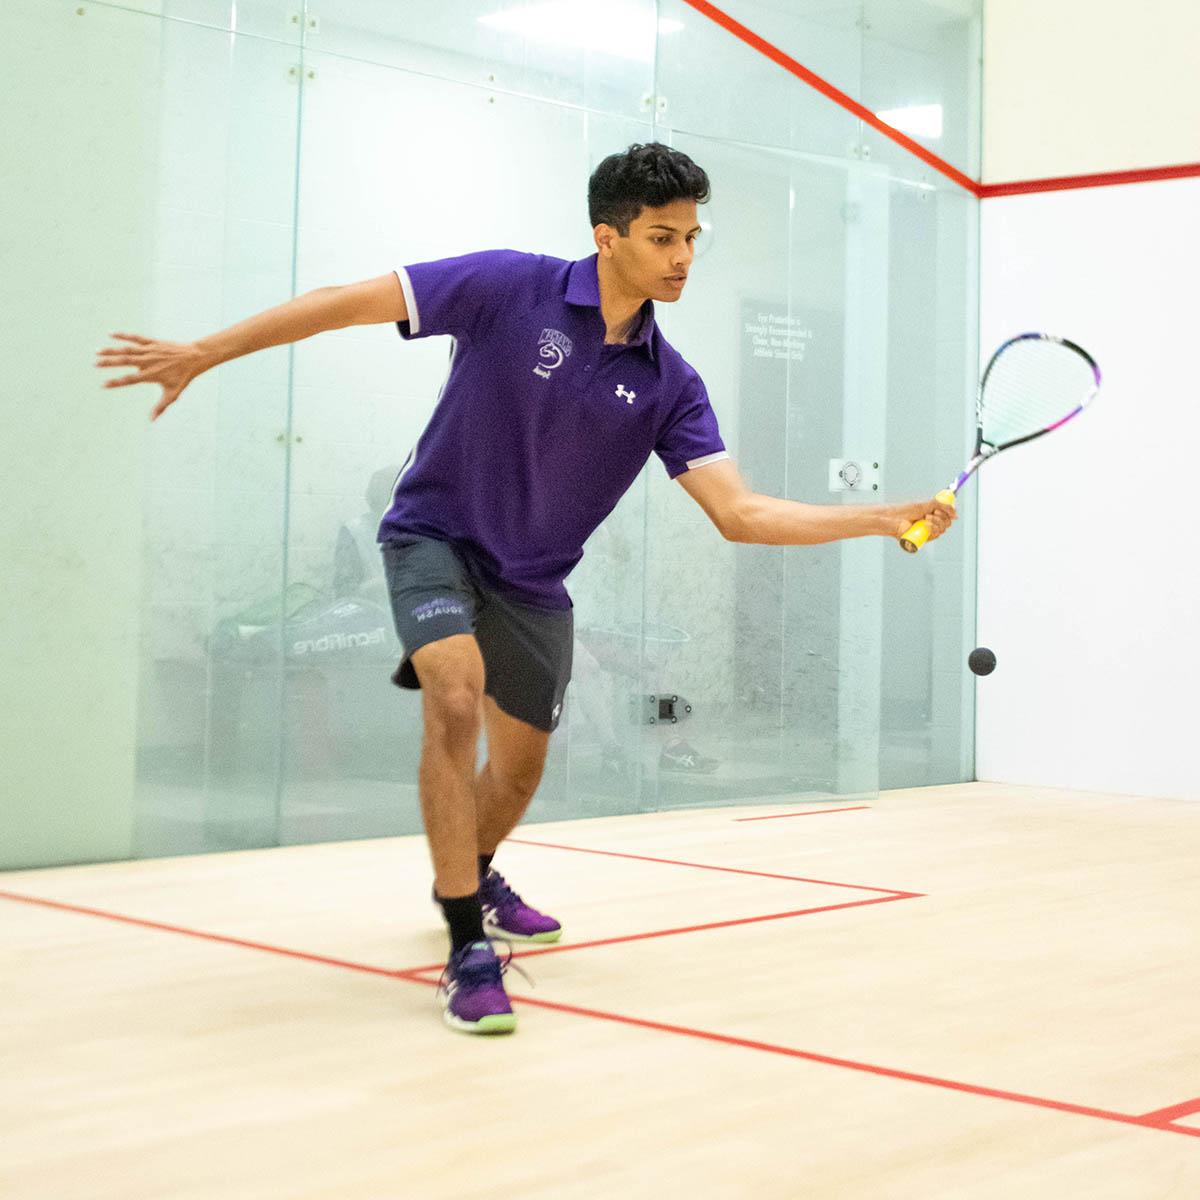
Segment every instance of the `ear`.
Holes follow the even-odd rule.
[[[611,258],[613,253],[612,243],[619,236],[618,231],[608,224],[601,223],[594,228],[594,237],[596,246],[601,256]]]

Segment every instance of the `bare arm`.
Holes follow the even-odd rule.
[[[810,545],[870,535],[900,537],[916,519],[929,518],[935,538],[947,530],[955,515],[954,510],[933,500],[894,505],[813,505],[767,496],[750,491],[731,460],[726,459],[691,470],[676,478],[703,509],[727,540],[755,544],[784,545]]]
[[[408,320],[407,306],[397,275],[393,272],[360,283],[316,289],[195,342],[173,343],[122,332],[111,335],[128,345],[101,349],[97,355],[97,367],[129,366],[135,368],[134,373],[106,381],[105,389],[146,382],[157,383],[164,389],[150,419],[156,419],[198,375],[219,364],[265,348],[302,340],[320,332],[352,326]]]

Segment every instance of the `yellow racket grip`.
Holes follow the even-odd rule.
[[[917,553],[922,546],[928,541],[931,531],[930,525],[924,518],[914,523],[900,539],[900,545],[907,553]],[[940,502],[950,507],[955,507],[956,499],[955,494],[947,489],[936,493],[935,499]]]

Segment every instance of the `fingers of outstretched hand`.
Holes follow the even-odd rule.
[[[190,344],[166,342],[136,334],[118,332],[110,335],[114,339],[130,344],[106,347],[97,351],[95,366],[99,368],[132,367],[134,372],[105,380],[103,388],[118,388],[140,383],[158,383],[163,392],[151,412],[150,419],[155,420],[177,400],[192,378],[204,369],[194,348]]]
[[[178,390],[173,390],[169,392],[164,391],[163,395],[155,406],[151,413],[150,420],[154,421],[176,400],[179,394]]]
[[[110,347],[97,351],[95,366],[99,368],[128,367],[136,368],[135,373],[109,379],[103,384],[105,388],[123,387],[136,383],[160,382],[167,387],[166,380],[173,374],[174,358],[169,348],[148,339],[138,338],[139,345],[135,347]]]
[[[102,385],[105,389],[109,388],[122,387],[141,382],[148,382],[150,381],[142,372],[132,374],[108,380]]]
[[[123,362],[129,362],[143,359],[155,349],[149,339],[139,339],[136,344],[103,347],[96,352],[97,365],[112,365]]]
[[[150,350],[148,344],[150,340],[132,335],[113,334],[112,336],[139,343],[135,346],[106,347],[97,351],[95,364],[96,368],[108,368],[122,366],[133,366],[139,368],[137,375],[107,380],[105,387],[121,386],[144,379],[150,362]]]

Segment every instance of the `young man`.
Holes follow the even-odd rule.
[[[954,518],[954,511],[934,501],[888,506],[812,506],[750,492],[728,456],[702,380],[657,329],[653,303],[678,301],[693,263],[697,204],[708,199],[709,178],[689,157],[659,143],[606,157],[590,179],[588,199],[597,253],[576,263],[502,250],[418,264],[358,284],[316,290],[193,344],[172,344],[128,334],[113,335],[129,345],[100,351],[98,365],[137,368],[105,387],[155,381],[164,389],[152,416],[156,419],[197,375],[223,361],[330,329],[394,321],[405,339],[448,333],[455,341],[450,373],[434,413],[399,475],[379,533],[403,658],[392,679],[401,687],[422,689],[424,730],[418,787],[435,876],[434,893],[450,928],[451,947],[442,996],[447,1024],[474,1033],[509,1032],[516,1025],[488,933],[515,940],[555,941],[562,933],[558,922],[525,905],[491,866],[492,855],[522,816],[541,778],[549,737],[557,726],[571,670],[572,606],[563,581],[582,556],[582,547],[655,453],[729,541],[799,546],[868,535],[897,537],[922,516],[938,537]],[[481,722],[486,731],[488,759],[476,776],[476,751]]]

